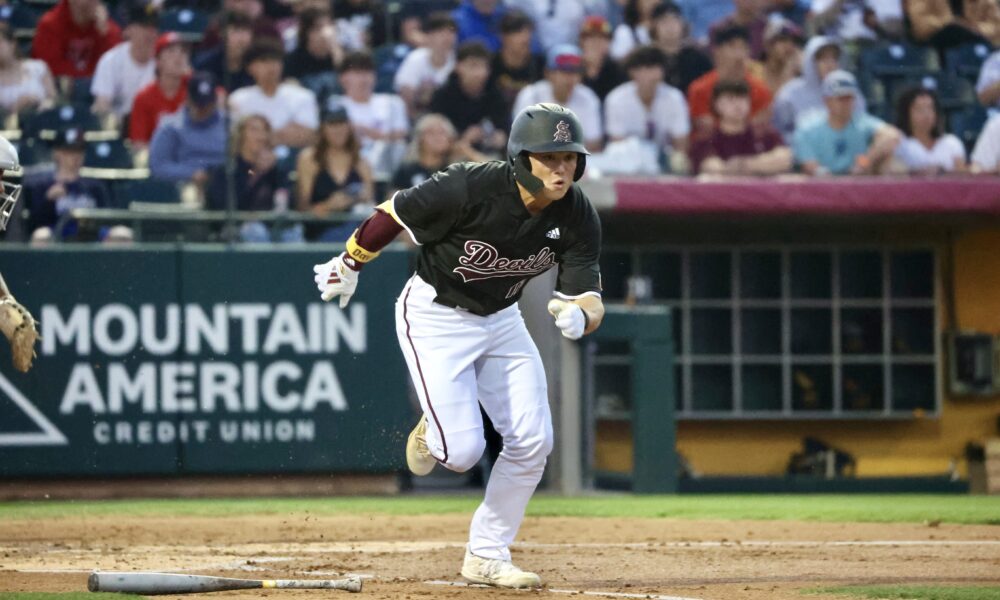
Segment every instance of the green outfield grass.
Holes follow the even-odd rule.
[[[132,594],[108,593],[74,592],[56,593],[34,592],[0,592],[0,600],[129,600],[141,598],[142,597]]]
[[[858,586],[823,588],[811,590],[807,593],[820,594],[833,594],[879,600],[1000,600],[1000,587],[977,587],[959,586],[951,587],[929,586],[879,585],[881,586]]]
[[[939,521],[953,523],[1000,525],[1000,497],[941,495],[751,495],[665,496],[602,495],[572,498],[542,495],[533,499],[528,508],[529,515],[540,516],[629,517],[648,518],[790,520],[839,522],[911,522]],[[166,516],[175,515],[215,517],[239,515],[305,513],[316,515],[361,514],[428,514],[471,513],[482,499],[478,495],[306,498],[114,500],[110,501],[31,501],[0,503],[0,522],[6,519],[46,519],[112,515]]]

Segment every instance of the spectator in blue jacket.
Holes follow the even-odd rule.
[[[226,131],[223,117],[218,108],[218,94],[214,77],[208,72],[197,72],[189,78],[186,104],[182,109],[161,119],[151,141],[149,156],[149,164],[152,175],[156,178],[178,182],[190,181],[202,187],[208,182],[210,169],[223,163],[225,159]]]
[[[483,43],[493,54],[500,49],[500,21],[505,13],[505,8],[500,0],[463,0],[462,4],[454,10],[453,14],[458,30],[458,43],[474,40]]]
[[[42,242],[55,238],[63,240],[77,239],[78,227],[76,222],[68,218],[71,211],[78,208],[105,208],[109,206],[108,192],[102,181],[84,177],[80,174],[84,161],[86,145],[82,129],[70,128],[59,132],[54,142],[53,159],[55,170],[28,177],[24,185],[27,194],[28,226],[33,242]]]

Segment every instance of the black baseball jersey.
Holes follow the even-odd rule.
[[[527,280],[559,264],[557,292],[572,297],[591,292],[600,293],[599,259],[601,236],[599,217],[583,192],[574,184],[564,198],[551,204],[535,216],[529,213],[520,197],[511,166],[502,160],[482,163],[459,163],[437,173],[419,185],[399,192],[392,199],[396,216],[421,246],[418,257],[417,274],[436,289],[438,303],[467,310],[478,315],[492,314],[517,302]]]

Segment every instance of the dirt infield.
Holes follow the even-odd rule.
[[[704,600],[801,600],[803,589],[829,584],[906,582],[1000,585],[1000,528],[993,526],[840,524],[746,521],[710,521],[528,517],[514,550],[515,562],[539,572],[549,587],[541,593],[444,586],[427,581],[458,582],[463,540],[470,515],[422,516],[316,516],[301,514],[224,518],[160,517],[102,517],[40,521],[18,520],[0,522],[0,591],[77,591],[86,589],[86,576],[90,569],[179,571],[252,578],[335,577],[350,572],[367,576],[361,598],[384,599],[452,598],[463,599],[524,597],[528,593],[555,599],[573,592],[609,592],[608,597],[669,597]],[[347,592],[271,590],[214,594],[232,600],[266,597],[302,600]]]

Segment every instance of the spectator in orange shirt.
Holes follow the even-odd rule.
[[[769,108],[772,100],[772,94],[764,81],[748,73],[749,53],[749,34],[746,28],[735,26],[716,30],[712,40],[712,48],[715,68],[691,83],[688,89],[688,102],[693,132],[697,134],[710,132],[716,121],[712,111],[712,96],[716,83],[720,81],[745,81],[750,89],[751,109],[751,119],[755,124],[768,122],[770,118]]]
[[[129,138],[135,145],[144,146],[149,143],[161,115],[176,112],[185,102],[187,81],[190,75],[190,48],[175,31],[161,34],[155,45],[156,67],[156,80],[145,87],[136,95],[129,120]]]
[[[80,78],[92,76],[101,55],[121,41],[121,28],[109,17],[107,7],[99,0],[60,0],[56,6],[44,14],[38,23],[33,42],[31,56],[47,63],[54,77],[66,76]]]

